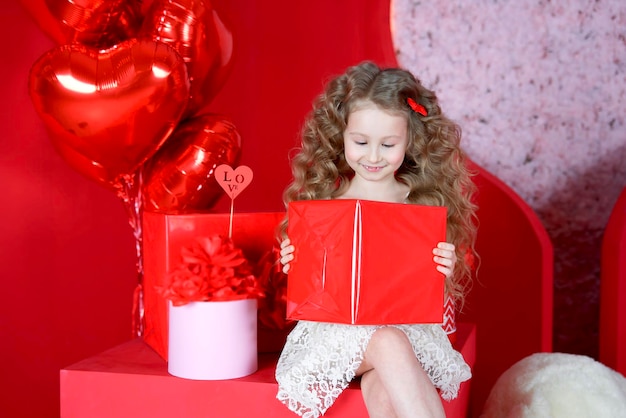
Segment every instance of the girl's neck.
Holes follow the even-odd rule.
[[[407,185],[394,179],[391,181],[382,183],[378,182],[372,182],[360,179],[356,177],[351,180],[348,188],[338,199],[357,199],[397,203],[404,203],[410,190]]]

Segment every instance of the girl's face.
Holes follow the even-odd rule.
[[[349,115],[347,125],[344,134],[344,145],[346,161],[354,171],[356,175],[370,181],[391,180],[403,161],[408,144],[407,125],[406,115],[386,112],[372,103],[366,102],[359,106]]]

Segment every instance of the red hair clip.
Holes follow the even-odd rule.
[[[411,98],[407,98],[407,102],[413,111],[423,116],[427,116],[427,111],[425,107],[420,104],[418,104],[415,100]]]

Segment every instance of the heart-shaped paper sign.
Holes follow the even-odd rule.
[[[215,173],[215,178],[220,185],[233,200],[251,183],[253,176],[253,170],[247,166],[242,165],[234,169],[225,163],[216,168]]]

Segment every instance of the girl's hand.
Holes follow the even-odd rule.
[[[280,257],[280,262],[283,266],[282,270],[286,275],[290,268],[290,261],[294,260],[294,255],[295,247],[291,243],[288,238],[281,242],[280,247],[281,248],[280,253],[281,259]]]
[[[438,264],[436,268],[439,272],[443,273],[446,278],[451,277],[454,270],[454,268],[457,259],[455,251],[455,247],[453,244],[445,242],[439,242],[436,248],[433,249],[433,253],[434,255],[433,260]]]

